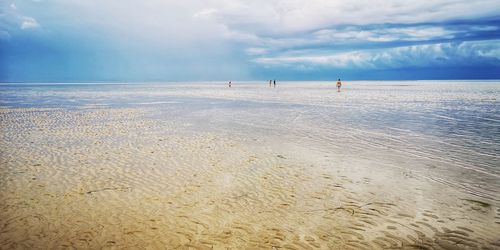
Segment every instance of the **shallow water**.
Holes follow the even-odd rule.
[[[103,142],[111,144],[101,150],[120,148],[137,157],[117,160],[125,165],[160,164],[166,159],[160,158],[152,162],[141,149],[135,149],[135,141],[148,150],[152,140],[166,131],[176,131],[175,136],[182,139],[182,134],[206,134],[230,140],[227,145],[242,145],[238,150],[221,145],[217,151],[197,151],[199,147],[210,147],[209,140],[179,142],[170,147],[195,147],[200,159],[188,154],[174,160],[176,168],[202,169],[208,158],[222,157],[228,167],[234,166],[235,172],[217,177],[215,191],[247,188],[256,185],[252,178],[269,167],[282,164],[299,167],[282,173],[271,170],[273,181],[295,190],[293,194],[303,198],[292,212],[316,211],[327,204],[318,205],[315,193],[329,192],[337,188],[319,180],[314,187],[314,178],[329,172],[328,178],[336,178],[348,192],[343,199],[330,197],[330,202],[346,201],[361,210],[381,201],[387,204],[369,208],[386,213],[382,220],[375,220],[373,228],[357,226],[363,237],[356,236],[365,247],[394,247],[384,230],[395,230],[402,247],[412,242],[427,246],[447,245],[439,240],[450,239],[450,227],[474,240],[461,247],[486,246],[500,246],[500,238],[494,234],[500,229],[500,113],[499,109],[500,81],[409,81],[371,82],[345,82],[341,92],[337,93],[332,82],[278,82],[277,88],[270,88],[266,83],[250,82],[234,83],[231,89],[223,83],[65,84],[0,84],[0,106],[4,111],[2,129],[3,180],[18,166],[10,162],[18,155],[10,147],[31,148],[38,155],[50,155],[46,164],[61,164],[62,170],[78,166],[69,155],[79,153],[88,138],[83,136],[81,141],[69,141],[71,134],[40,135],[33,131],[42,122],[69,129],[76,135],[104,124],[111,135]],[[234,197],[249,197],[233,201],[238,204],[243,200],[250,204],[272,198],[288,204],[282,193],[258,194],[235,193]],[[253,160],[257,169],[246,173],[238,161],[243,156]],[[323,247],[344,246],[345,240],[358,234],[350,232],[348,237],[331,245],[317,245]],[[101,166],[101,160],[87,156],[78,160]],[[382,233],[386,236],[381,244],[368,236]],[[105,124],[108,119],[113,120],[119,110],[123,122]],[[334,219],[349,224],[349,213]],[[233,214],[244,205],[226,208]],[[55,149],[50,145],[66,145],[69,149]],[[414,241],[411,235],[416,233],[421,237],[420,241]],[[119,130],[127,134],[123,138],[114,134]],[[87,125],[87,111],[100,113],[89,117]],[[294,181],[289,178],[298,175],[306,178]],[[26,138],[33,140],[35,145],[25,145]],[[254,229],[263,227],[260,222],[253,222]],[[341,224],[327,230],[343,230]],[[250,218],[242,215],[252,211],[242,211],[239,219]],[[245,178],[237,175],[235,170],[243,171]],[[311,215],[310,228],[317,218]],[[88,152],[100,153],[96,146]],[[290,228],[301,228],[290,221]],[[148,179],[152,183],[161,190],[160,184]],[[411,225],[426,225],[427,230]],[[409,213],[413,222],[404,220]],[[312,237],[319,241],[321,237],[319,233]],[[144,134],[142,139],[134,138],[139,134]],[[28,134],[16,135],[16,130]],[[302,240],[314,247],[312,241]],[[174,188],[183,189],[178,185],[172,184]],[[363,245],[350,245],[359,248]]]
[[[0,86],[1,107],[29,107],[60,108],[157,106],[171,119],[179,119],[186,123],[192,123],[205,130],[215,129],[235,133],[282,137],[297,143],[310,143],[319,150],[329,151],[333,150],[338,154],[360,157],[413,171],[434,181],[455,187],[484,198],[500,201],[500,104],[500,81],[393,81],[389,82],[346,82],[341,93],[337,93],[330,82],[278,82],[278,88],[269,88],[266,83],[251,82],[235,83],[230,90],[222,83],[208,83],[89,84],[5,84]]]

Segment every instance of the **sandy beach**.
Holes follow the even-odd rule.
[[[498,85],[488,83],[465,98],[462,92],[468,83],[441,84],[433,89],[414,83],[373,84],[359,83],[357,87],[346,84],[344,92],[337,93],[326,84],[284,84],[273,90],[253,83],[234,85],[230,91],[225,86],[199,85],[182,86],[148,85],[127,86],[110,92],[106,86],[10,86],[1,86],[0,125],[0,249],[389,249],[500,249],[500,196],[499,141]],[[441,109],[456,116],[443,116]],[[459,119],[476,116],[465,123]],[[464,108],[461,102],[474,103]]]

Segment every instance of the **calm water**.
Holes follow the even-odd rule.
[[[500,202],[500,114],[499,107],[500,81],[392,81],[388,82],[345,82],[342,93],[337,93],[332,82],[278,82],[278,88],[270,88],[266,82],[234,83],[230,90],[224,83],[170,84],[166,83],[128,84],[0,84],[0,106],[4,108],[35,107],[71,109],[118,107],[151,107],[160,109],[162,115],[157,119],[174,120],[194,128],[231,134],[249,135],[272,139],[277,138],[327,152],[338,152],[339,157],[353,157],[365,159],[417,175],[430,181],[457,188],[473,195],[496,202]]]

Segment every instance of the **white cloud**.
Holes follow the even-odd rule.
[[[360,50],[333,54],[313,48],[328,45],[334,48],[335,42],[372,42],[376,43],[402,41],[409,43],[429,41],[435,39],[451,39],[463,31],[429,25],[411,26],[415,23],[436,23],[448,20],[465,20],[496,15],[500,12],[500,5],[497,0],[441,0],[425,1],[403,0],[251,0],[195,0],[175,1],[151,0],[140,2],[133,0],[112,1],[108,0],[53,0],[44,2],[50,12],[37,11],[40,7],[38,1],[17,2],[17,8],[12,1],[0,3],[1,10],[10,9],[9,17],[0,20],[15,23],[14,27],[26,30],[40,27],[39,21],[45,28],[45,23],[51,23],[53,31],[73,32],[79,30],[102,34],[123,51],[134,47],[138,50],[149,49],[155,53],[199,54],[220,51],[230,56],[235,50],[251,58],[258,57],[255,61],[261,64],[297,64],[328,65],[338,67],[347,67],[351,65],[362,67],[386,64],[395,65],[395,55],[408,58],[410,54],[424,55],[426,49],[442,55],[437,61],[447,59],[449,48],[445,47],[410,47],[390,49],[389,52]],[[484,32],[498,30],[497,26],[477,25],[471,29]],[[483,50],[481,57],[491,57],[492,50]],[[363,29],[364,25],[380,24],[378,28]],[[16,35],[4,28],[0,22],[0,30]],[[19,10],[30,10],[19,15]],[[383,26],[387,23],[396,24],[391,26]]]
[[[216,13],[217,11],[216,9],[212,8],[207,8],[195,13],[193,16],[196,18],[209,17]]]
[[[333,1],[327,0],[277,0],[273,1],[263,0],[246,1],[242,0],[235,0],[230,4],[226,1],[213,1],[208,2],[218,10],[213,18],[233,29],[241,29],[260,34],[288,34],[292,32],[298,32],[316,30],[337,25],[353,24],[360,25],[379,23],[410,23],[437,22],[454,19],[470,19],[485,16],[493,16],[500,12],[500,5],[497,0],[480,0],[476,1],[462,0],[443,0],[425,1],[403,0],[360,0],[356,1],[344,0]]]
[[[261,57],[254,60],[256,62],[260,64],[275,66],[291,66],[298,67],[306,65],[315,66],[326,66],[334,68],[342,68],[350,66],[369,67],[374,67],[368,64],[367,60],[370,54],[363,52],[347,52],[345,53],[341,53],[325,55],[310,55],[288,56],[266,57]]]
[[[479,26],[473,26],[469,28],[470,30],[475,31],[494,31],[499,30],[499,27],[495,26],[487,25],[483,25]]]
[[[22,28],[20,29],[27,29],[38,28],[40,26],[39,24],[34,18],[30,17],[23,17],[23,20],[20,27]]]
[[[40,26],[36,19],[30,16],[28,16],[21,12],[17,5],[12,1],[5,1],[0,3],[0,39],[10,39],[15,32],[20,29],[23,30],[36,28]]]
[[[352,40],[361,41],[381,42],[400,41],[423,41],[440,38],[453,38],[454,34],[461,32],[456,30],[448,30],[442,27],[433,27],[418,26],[414,27],[392,28],[381,28],[366,30],[355,29],[339,30],[334,29],[322,30],[313,33],[313,37],[316,41],[314,42],[328,42]]]
[[[493,41],[463,42],[458,44],[450,43],[446,43],[426,45],[419,45],[400,47],[381,50],[374,50],[358,51],[338,53],[332,53],[317,51],[313,54],[303,53],[302,55],[266,57],[259,57],[253,61],[259,64],[274,66],[288,66],[297,67],[310,66],[340,68],[362,68],[366,69],[385,68],[422,67],[464,65],[472,65],[475,63],[480,62],[492,65],[500,66],[500,40]]]
[[[437,28],[423,27],[419,30],[385,30],[389,33],[383,34],[372,31],[338,31],[338,25],[358,25],[392,23],[410,23],[437,22],[454,19],[472,19],[478,17],[497,15],[500,11],[498,0],[441,0],[427,1],[401,0],[360,0],[356,1],[346,0],[270,0],[193,0],[177,1],[149,0],[141,3],[134,0],[113,1],[79,0],[68,1],[62,0],[53,0],[43,3],[54,12],[47,16],[54,22],[77,24],[100,28],[115,33],[156,41],[190,40],[199,41],[201,35],[206,39],[220,40],[218,36],[239,42],[248,41],[253,47],[263,43],[284,43],[284,47],[291,43],[301,44],[306,43],[300,34],[322,30],[332,30],[332,39],[363,39],[370,41],[421,40],[439,35],[448,31]],[[28,21],[23,27],[32,27],[34,23]],[[44,23],[36,15],[29,15]],[[32,6],[34,10],[40,6]],[[402,38],[400,34],[407,35]],[[315,40],[313,44],[320,42]]]
[[[252,56],[261,55],[268,53],[268,49],[264,48],[250,48],[246,49],[246,51],[247,54]]]

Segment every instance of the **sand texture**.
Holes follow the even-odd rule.
[[[443,185],[415,172],[390,167],[372,162],[365,158],[341,157],[336,150],[326,151],[316,150],[311,144],[315,143],[314,133],[290,132],[290,138],[311,136],[301,144],[280,135],[262,135],[247,133],[229,133],[224,129],[199,129],[158,104],[125,107],[41,108],[21,108],[5,107],[0,110],[0,249],[287,249],[500,249],[500,208],[494,199],[484,199],[450,185]],[[236,115],[228,118],[217,118],[239,121]],[[192,120],[196,121],[197,113],[191,113]],[[259,114],[251,111],[246,116]]]

